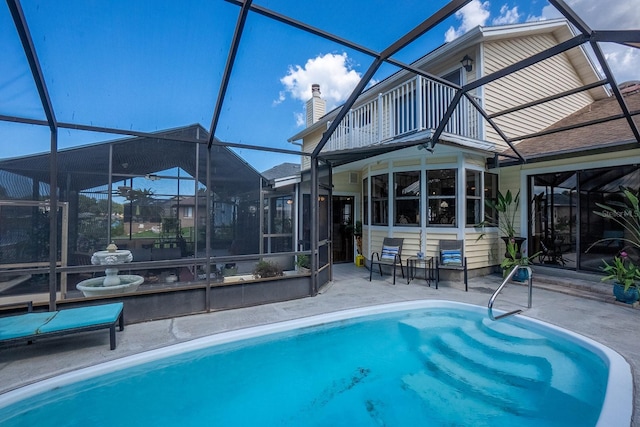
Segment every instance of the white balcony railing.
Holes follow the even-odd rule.
[[[377,98],[350,111],[335,130],[323,151],[334,151],[364,147],[393,140],[414,132],[437,128],[455,94],[455,89],[423,77],[418,76],[384,93],[379,94]],[[480,115],[466,97],[462,97],[456,109],[445,127],[444,132],[472,139],[479,139],[480,131]]]

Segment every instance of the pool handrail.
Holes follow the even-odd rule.
[[[533,275],[532,271],[530,267],[516,265],[512,270],[507,276],[502,283],[492,295],[489,301],[488,306],[488,312],[490,319],[495,321],[508,316],[520,313],[523,311],[520,309],[515,310],[496,316],[494,316],[492,311],[493,305],[498,295],[506,285],[510,281],[520,268],[526,268],[528,271],[528,303],[527,308],[532,308],[532,279]]]

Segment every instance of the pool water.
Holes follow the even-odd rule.
[[[335,316],[332,322],[316,325],[313,321],[287,322],[266,328],[268,334],[257,336],[253,333],[225,334],[114,362],[92,373],[90,369],[65,379],[47,381],[15,396],[0,396],[0,426],[188,426],[205,425],[228,426],[463,426],[536,426],[597,425],[606,395],[610,362],[572,338],[564,339],[559,331],[516,317],[491,322],[484,311],[461,304],[446,303],[444,307],[435,306],[388,312],[384,310],[363,317]]]

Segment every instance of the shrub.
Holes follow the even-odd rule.
[[[258,262],[253,272],[254,278],[265,278],[283,276],[283,272],[282,269],[278,263],[274,263],[262,260]]]

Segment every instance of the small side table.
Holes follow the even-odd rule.
[[[433,257],[426,257],[420,258],[413,256],[408,258],[407,263],[408,268],[407,281],[407,285],[415,278],[417,269],[421,267],[424,271],[424,276],[430,288],[431,284],[431,280],[435,280],[435,272],[433,262]],[[438,285],[436,280],[436,289],[438,289]]]

